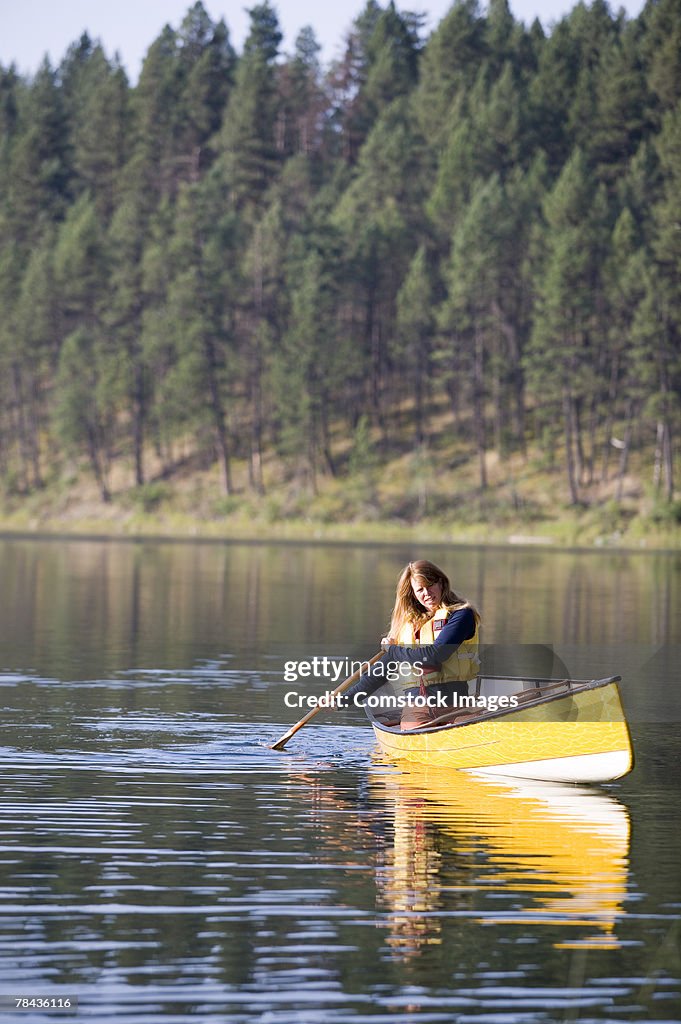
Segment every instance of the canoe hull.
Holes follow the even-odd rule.
[[[626,775],[633,768],[633,751],[616,681],[580,689],[560,697],[467,723],[403,732],[372,720],[375,734],[383,753],[390,758],[483,774],[561,782],[608,782]]]

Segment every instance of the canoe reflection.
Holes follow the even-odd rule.
[[[388,941],[395,954],[407,958],[418,954],[425,945],[439,942],[444,914],[460,912],[487,925],[554,926],[569,933],[553,940],[554,948],[618,948],[615,924],[622,913],[627,884],[630,828],[628,810],[612,796],[596,790],[553,783],[479,778],[465,773],[414,766],[399,773],[375,767],[371,779],[372,796],[393,807],[394,842],[377,874],[380,901],[387,906],[392,930]]]

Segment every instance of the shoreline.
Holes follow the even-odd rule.
[[[673,553],[681,551],[681,531],[652,531],[646,535],[597,535],[581,540],[574,536],[580,529],[574,519],[557,522],[559,533],[522,531],[516,528],[492,529],[485,523],[472,523],[464,530],[453,525],[424,523],[406,524],[379,520],[329,524],[299,518],[269,523],[220,522],[182,517],[180,522],[175,516],[169,521],[160,516],[97,519],[85,518],[74,521],[46,518],[39,520],[0,516],[0,540],[86,541],[147,543],[189,543],[343,545],[370,546],[403,546],[492,547],[564,552],[647,554]]]

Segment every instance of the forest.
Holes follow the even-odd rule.
[[[270,506],[270,516],[300,513],[332,486],[321,518],[369,514],[415,522],[483,497],[504,486],[515,511],[534,508],[512,481],[528,467],[539,467],[565,509],[603,503],[614,513],[645,494],[651,514],[679,523],[678,444],[681,427],[681,0],[650,0],[635,20],[599,1],[578,4],[549,30],[515,21],[506,0],[458,0],[427,37],[422,14],[367,0],[331,66],[322,67],[314,31],[306,27],[285,55],[277,12],[267,1],[249,9],[250,31],[239,54],[230,41],[229,27],[195,2],[177,29],[167,26],[149,47],[137,83],[130,82],[120,61],[84,33],[53,68],[46,59],[32,76],[0,68],[0,495],[10,505],[92,481],[101,505],[138,493],[150,508],[193,468],[215,480],[214,514],[228,516],[245,494],[253,510],[284,485],[296,501]],[[397,481],[396,492],[380,498],[385,472]],[[435,496],[437,478],[447,481],[445,493]],[[359,489],[364,503],[347,504]]]

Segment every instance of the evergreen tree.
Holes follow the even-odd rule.
[[[355,20],[346,39],[343,58],[331,68],[328,84],[332,99],[335,127],[342,139],[342,156],[349,164],[354,164],[371,127],[374,112],[365,101],[364,88],[367,78],[369,62],[369,41],[381,16],[381,7],[375,0],[367,0],[365,7]]]
[[[278,147],[286,157],[300,153],[311,155],[319,149],[326,134],[324,121],[329,105],[322,79],[322,72],[318,56],[321,48],[312,29],[306,25],[296,38],[294,56],[280,69],[278,83],[281,100],[277,129]]]
[[[13,66],[6,70],[0,66],[0,180],[4,184],[8,179],[8,172],[11,150],[19,124],[19,113],[20,95],[24,87]]]
[[[184,186],[178,205],[170,254],[172,274],[168,289],[168,326],[173,335],[174,364],[167,374],[165,383],[166,393],[185,406],[184,416],[195,429],[206,425],[211,431],[212,445],[219,461],[223,492],[229,495],[233,491],[232,470],[233,445],[228,408],[236,390],[234,325],[235,305],[238,279],[227,255],[238,237],[238,222],[233,215],[224,211],[224,197],[218,175],[210,175],[200,186]]]
[[[123,191],[133,190],[145,199],[145,215],[150,215],[164,197],[175,194],[180,180],[187,175],[186,161],[178,160],[179,142],[184,130],[182,96],[182,79],[179,62],[177,33],[166,25],[146,54],[132,100],[132,110],[134,118],[133,150],[124,175]]]
[[[411,132],[402,112],[404,107],[397,102],[389,107],[377,122],[362,151],[356,176],[345,192],[333,216],[333,222],[342,235],[345,264],[343,278],[348,328],[357,339],[356,367],[358,376],[357,399],[362,401],[371,418],[384,425],[384,386],[390,350],[388,341],[393,336],[397,294],[415,249],[421,225],[421,150],[418,137]]]
[[[472,406],[472,439],[477,449],[481,489],[487,485],[486,452],[489,445],[487,405],[490,398],[494,428],[494,446],[504,453],[512,436],[522,445],[523,422],[522,407],[523,386],[521,360],[527,327],[523,320],[523,298],[526,291],[522,254],[528,243],[525,221],[532,202],[531,191],[524,180],[516,182],[510,191],[503,186],[498,175],[493,175],[475,189],[467,210],[453,233],[450,256],[444,273],[447,296],[439,311],[439,326],[446,340],[439,353],[442,375],[447,378],[458,409],[462,397],[470,398]]]
[[[78,457],[84,450],[96,481],[102,502],[108,503],[111,499],[109,476],[114,444],[116,411],[116,362],[98,325],[79,326],[66,338],[60,352],[57,379],[57,397],[55,411],[55,427],[57,435],[69,451]]]
[[[279,157],[277,149],[276,128],[278,117],[278,98],[276,88],[276,67],[275,63],[282,37],[274,9],[266,2],[248,10],[251,23],[243,54],[238,64],[234,86],[225,114],[220,140],[223,173],[232,198],[237,205],[258,208],[276,173]]]
[[[456,0],[429,39],[420,62],[420,77],[415,106],[420,128],[429,146],[436,150],[440,148],[451,127],[451,111],[457,119],[461,100],[473,86],[487,53],[485,38],[485,20],[481,17],[477,0]]]
[[[37,240],[48,225],[57,221],[63,216],[71,198],[72,167],[65,109],[55,73],[48,62],[44,61],[29,88],[20,94],[19,117],[16,136],[13,141],[5,186],[7,193],[6,211],[12,236],[21,245],[29,246]]]
[[[381,13],[367,42],[368,69],[364,93],[366,101],[370,108],[377,113],[394,100],[409,93],[417,81],[419,41],[413,34],[413,29],[403,16],[398,13],[392,0]]]
[[[141,486],[145,481],[144,450],[151,389],[149,370],[143,344],[143,328],[144,298],[142,284],[142,263],[146,233],[146,221],[135,197],[130,196],[118,206],[108,234],[108,248],[110,272],[109,281],[110,290],[103,319],[110,334],[115,337],[120,356],[119,368],[121,373],[120,393],[125,396],[127,418],[130,424],[135,483]]]
[[[396,335],[395,354],[401,368],[400,378],[413,390],[414,402],[413,419],[415,447],[422,446],[427,440],[427,423],[425,413],[425,404],[430,391],[430,379],[433,368],[433,346],[435,331],[433,272],[428,263],[426,247],[421,245],[412,260],[397,297]]]
[[[118,197],[117,191],[119,175],[129,155],[130,118],[128,85],[125,73],[121,67],[109,63],[100,45],[93,46],[87,35],[83,35],[78,45],[70,49],[59,70],[69,127],[74,175],[74,192],[87,191],[93,197],[98,213],[104,222],[110,219]]]
[[[652,0],[646,4],[641,16],[643,30],[641,42],[641,49],[646,64],[648,84],[657,101],[658,117],[675,107],[681,97],[681,6],[678,0]]]
[[[663,178],[663,193],[653,212],[656,231],[653,241],[653,263],[646,277],[646,293],[639,310],[637,329],[639,337],[643,336],[650,367],[654,366],[647,412],[656,418],[657,439],[654,478],[657,487],[664,478],[664,495],[670,502],[674,495],[674,440],[679,428],[681,407],[681,247],[678,228],[681,218],[681,105],[663,117],[662,130],[656,142]]]
[[[580,484],[585,481],[586,459],[584,452],[584,410],[590,411],[602,384],[603,365],[600,356],[600,345],[604,331],[603,310],[599,307],[600,273],[605,245],[603,234],[606,214],[602,193],[594,194],[584,155],[576,149],[543,205],[548,229],[545,238],[545,266],[538,285],[539,294],[527,364],[534,392],[541,400],[549,417],[562,414],[566,469],[571,503],[580,501]]]
[[[324,253],[317,247],[304,252],[302,248],[292,262],[290,276],[291,310],[286,331],[273,356],[273,379],[276,389],[281,451],[296,461],[300,473],[301,466],[314,492],[321,459],[330,473],[335,473],[335,466],[330,447],[329,412],[343,374],[342,357],[335,311],[337,288],[332,268],[326,264]]]
[[[539,46],[537,71],[528,84],[528,121],[532,138],[532,148],[542,148],[546,155],[550,176],[557,176],[568,158],[572,145],[569,118],[581,65],[581,58],[579,44],[568,19],[563,19],[554,28],[551,35]]]
[[[184,18],[178,33],[178,68],[181,85],[182,128],[179,140],[180,153],[187,160],[189,176],[196,180],[201,169],[208,164],[207,144],[220,128],[224,111],[234,82],[236,55],[229,39],[229,33],[223,20],[214,25],[201,2],[196,2]]]
[[[602,479],[607,481],[609,460],[613,450],[613,444],[619,446],[620,453],[618,475],[617,500],[622,500],[624,476],[631,447],[634,425],[646,397],[643,381],[648,374],[640,365],[640,355],[634,337],[634,329],[638,308],[644,297],[646,259],[642,244],[642,234],[629,207],[624,207],[613,229],[610,248],[604,268],[608,315],[608,350],[610,369],[604,438]],[[623,424],[622,438],[613,438],[613,432],[618,418]]]
[[[633,25],[627,25],[616,39],[601,54],[596,80],[595,108],[589,121],[590,129],[585,136],[589,162],[595,167],[598,178],[610,185],[627,173],[629,161],[643,140],[647,131],[646,112],[651,102],[638,49],[637,33]]]

